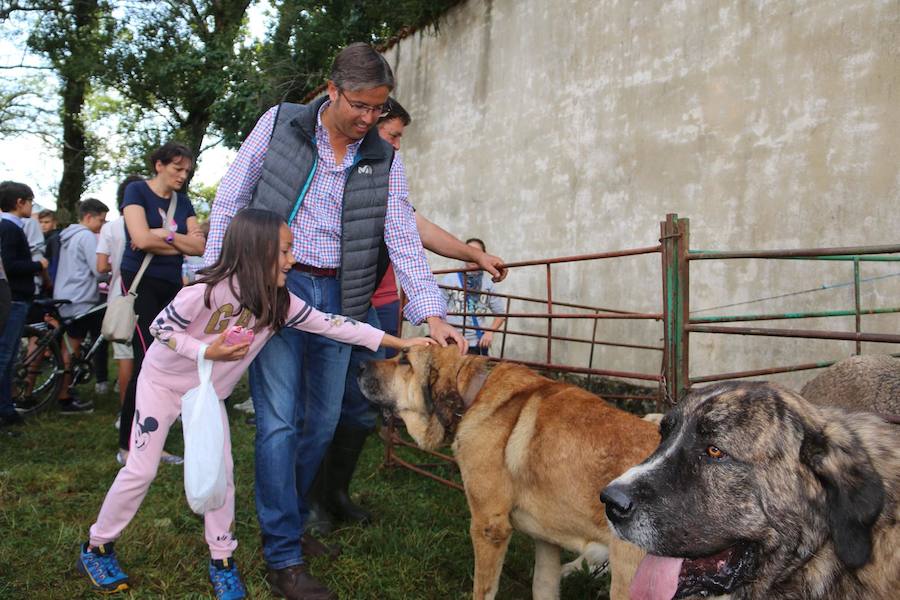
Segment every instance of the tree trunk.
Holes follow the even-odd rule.
[[[68,13],[58,12],[60,30],[53,32],[58,38],[55,44],[52,39],[45,48],[59,74],[62,84],[61,94],[62,150],[63,171],[59,186],[57,202],[57,217],[63,224],[77,221],[77,205],[86,186],[87,137],[82,115],[92,76],[102,54],[102,49],[97,42],[100,8],[98,0],[72,0]]]
[[[211,121],[210,112],[207,105],[207,109],[194,109],[189,111],[187,119],[183,121],[179,130],[176,135],[176,139],[190,148],[194,155],[194,167],[188,175],[182,190],[187,191],[194,175],[196,172],[196,164],[201,152],[203,139]]]
[[[86,81],[68,79],[63,81],[63,105],[62,112],[63,144],[62,149],[63,171],[57,199],[57,218],[62,223],[70,223],[77,220],[77,205],[85,188],[86,179],[85,172],[86,154],[85,133],[81,117],[81,112],[85,102],[87,87]]]
[[[213,27],[204,35],[207,39],[205,57],[203,70],[211,77],[227,69],[232,58],[234,45],[240,30],[241,23],[251,0],[230,0],[210,3],[210,15],[213,19]],[[181,121],[178,134],[182,142],[194,151],[195,165],[202,149],[202,142],[212,120],[211,108],[217,99],[218,90],[209,89],[202,92],[198,91],[191,101],[186,103],[187,116]],[[186,190],[195,171],[192,171],[184,186]],[[199,28],[204,27],[204,22],[194,24]]]

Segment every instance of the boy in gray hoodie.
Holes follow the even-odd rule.
[[[98,283],[103,276],[97,269],[96,257],[97,235],[105,221],[109,208],[97,199],[89,198],[79,203],[79,223],[70,225],[59,234],[60,253],[53,294],[54,299],[69,299],[71,303],[59,307],[60,314],[65,317],[72,317],[86,312],[97,305],[99,301]],[[72,354],[77,354],[88,331],[99,331],[102,312],[97,311],[67,326],[66,330]],[[70,390],[71,376],[69,371],[71,358],[68,348],[64,347],[64,359],[67,370],[59,400],[62,413],[83,413],[92,412],[92,405],[79,403]]]

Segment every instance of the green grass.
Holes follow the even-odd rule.
[[[72,599],[97,597],[74,567],[79,544],[84,540],[118,468],[115,460],[117,433],[113,427],[118,404],[114,395],[91,395],[92,384],[81,389],[81,396],[94,398],[96,409],[92,415],[64,416],[53,411],[29,420],[19,437],[0,435],[0,598]],[[368,527],[343,527],[325,540],[343,546],[339,560],[313,559],[311,572],[338,593],[341,600],[446,600],[471,597],[473,558],[468,533],[469,516],[463,494],[405,470],[382,468],[383,446],[374,434],[368,441],[352,486],[353,497],[376,514],[376,522]],[[184,498],[181,467],[162,466],[139,512],[117,543],[120,561],[131,580],[131,590],[114,597],[139,599],[162,598],[212,598],[206,572],[208,552],[203,536],[202,519],[191,512]],[[244,423],[244,413],[230,411],[236,479],[236,535],[240,543],[235,556],[252,599],[273,599],[266,585],[253,497],[253,427]],[[498,600],[529,599],[534,544],[518,532],[513,538],[501,578]],[[584,571],[573,575],[562,584],[563,599],[607,599],[608,577],[595,578]],[[175,425],[166,448],[179,454],[183,448],[181,428]],[[232,398],[235,403],[246,399],[246,387],[240,386]]]

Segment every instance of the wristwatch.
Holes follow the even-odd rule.
[[[174,232],[170,232],[166,238],[165,239],[166,242],[170,244],[172,244],[174,241]]]

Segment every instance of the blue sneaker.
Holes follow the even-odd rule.
[[[112,542],[88,550],[88,543],[83,543],[77,566],[78,570],[90,578],[94,590],[104,593],[111,593],[128,590],[128,577],[121,569],[118,563]]]
[[[245,598],[246,592],[243,584],[240,578],[236,565],[232,558],[210,560],[209,569],[209,578],[214,588],[215,594],[217,600],[237,600]]]

